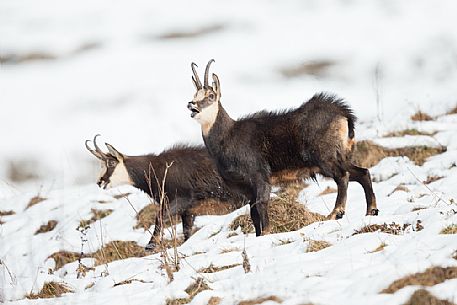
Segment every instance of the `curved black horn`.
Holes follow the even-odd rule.
[[[208,77],[210,65],[214,62],[216,61],[213,59],[211,59],[208,63],[205,70],[204,79],[204,88],[208,88]]]
[[[93,143],[97,153],[99,153],[102,157],[106,157],[105,153],[103,153],[103,152],[98,146],[96,142],[96,138],[101,135],[99,134],[95,135],[95,136],[93,140]]]
[[[91,148],[90,146],[89,148],[88,142],[92,141],[90,140],[86,140],[85,143],[86,149],[90,152],[96,157],[101,160],[103,160],[104,157],[99,153]]]
[[[202,87],[202,86],[201,82],[199,78],[196,70],[195,67],[199,67],[193,62],[192,61],[191,66],[194,76],[197,88],[197,89],[201,89]]]

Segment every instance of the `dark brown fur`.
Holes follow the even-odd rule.
[[[146,248],[153,249],[159,240],[164,217],[181,215],[185,240],[190,237],[195,215],[201,214],[230,212],[246,203],[243,197],[231,192],[219,174],[205,147],[197,146],[177,145],[157,155],[133,156],[123,156],[123,161],[134,186],[149,194],[157,202],[161,201],[161,191],[163,180],[167,204],[162,206],[162,212],[157,213],[153,235]],[[170,166],[165,177],[167,165]]]
[[[251,216],[258,236],[269,230],[268,207],[271,185],[279,177],[289,177],[292,181],[298,174],[313,177],[318,173],[334,179],[338,187],[338,193],[335,207],[329,217],[333,219],[341,218],[344,214],[348,181],[357,181],[364,187],[367,204],[367,215],[377,215],[375,196],[372,189],[370,174],[367,169],[354,166],[349,159],[354,140],[354,126],[356,119],[348,105],[336,97],[320,93],[316,95],[298,108],[277,112],[260,112],[238,120],[231,119],[222,106],[219,99],[214,101],[218,106],[217,118],[207,133],[203,133],[203,138],[210,154],[214,159],[221,175],[230,187],[239,191],[251,201]],[[203,105],[207,100],[201,102],[193,100],[187,107],[194,112],[204,111]],[[213,73],[214,86],[205,89],[220,94],[218,78]]]

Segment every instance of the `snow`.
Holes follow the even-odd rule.
[[[167,299],[188,297],[184,289],[197,278],[203,277],[211,289],[197,295],[190,304],[206,304],[211,296],[219,296],[223,305],[263,296],[276,295],[284,300],[283,304],[403,304],[418,287],[406,287],[391,295],[379,293],[396,279],[432,266],[457,266],[451,254],[457,250],[457,235],[438,234],[445,226],[457,223],[456,205],[457,115],[443,115],[457,104],[457,42],[455,14],[456,1],[395,0],[219,1],[143,1],[114,2],[106,0],[58,1],[2,0],[0,4],[0,55],[46,54],[56,58],[0,65],[0,211],[14,211],[15,215],[1,216],[0,233],[0,300],[14,304],[163,304]],[[134,229],[136,212],[151,202],[145,195],[129,186],[103,191],[93,183],[99,166],[84,147],[84,141],[99,133],[120,151],[131,155],[158,152],[178,142],[202,143],[199,126],[189,116],[186,105],[194,93],[190,77],[190,63],[195,60],[201,72],[209,58],[216,59],[211,69],[220,76],[224,108],[235,118],[263,109],[271,110],[295,107],[319,91],[333,92],[347,100],[359,118],[355,136],[391,148],[414,145],[447,146],[447,152],[430,158],[420,167],[405,157],[389,157],[370,169],[380,212],[378,217],[365,216],[365,198],[360,186],[350,183],[346,213],[342,220],[317,222],[294,232],[256,237],[252,234],[232,236],[229,225],[238,215],[249,213],[246,207],[225,216],[199,216],[196,220],[197,232],[179,248],[180,269],[169,283],[159,254],[122,260],[99,266],[79,280],[76,275],[77,262],[66,265],[52,274],[47,271],[56,265],[49,255],[60,250],[80,252],[82,234],[76,230],[80,220],[90,218],[91,209],[113,209],[112,214],[92,224],[85,237],[84,252],[93,252],[111,240],[135,241],[143,247],[151,237],[147,231]],[[311,210],[326,215],[332,210],[336,194],[319,195],[332,181],[321,178],[300,193],[299,200]],[[27,300],[24,295],[37,291],[48,281],[65,282],[75,292],[53,300]],[[314,61],[334,62],[323,74],[287,78],[280,71]],[[389,224],[411,224],[400,236],[377,232],[353,235],[354,231],[368,224]],[[457,303],[456,279],[426,288],[437,296]],[[248,273],[240,266],[213,273],[203,274],[196,272],[203,267],[241,264],[243,248],[249,256],[252,271]],[[212,28],[213,32],[191,38],[163,39],[163,35]],[[408,128],[435,134],[430,136],[383,137],[387,133]],[[37,177],[21,182],[11,180],[12,164]],[[333,245],[318,252],[306,252],[310,240],[325,240]],[[432,121],[414,122],[407,119],[419,109],[435,117]],[[49,220],[57,220],[58,224],[52,232],[34,235],[35,231]],[[29,199],[37,195],[47,200],[26,209]],[[431,176],[444,177],[427,185],[421,183]],[[129,200],[112,197],[130,191]],[[419,219],[424,227],[420,232],[413,229]],[[373,252],[382,242],[387,245],[382,251]],[[93,259],[83,259],[85,266],[94,265]],[[136,279],[129,284],[113,286],[128,279]],[[401,184],[410,191],[394,190]]]

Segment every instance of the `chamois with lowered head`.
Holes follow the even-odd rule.
[[[364,190],[367,204],[366,215],[377,215],[378,211],[372,185],[369,170],[354,165],[351,161],[351,154],[354,143],[354,126],[356,118],[351,109],[342,99],[322,93],[317,94],[297,108],[275,112],[262,111],[237,120],[232,119],[224,109],[221,103],[221,86],[217,74],[212,74],[212,85],[207,84],[210,65],[215,60],[210,60],[206,66],[203,86],[195,69],[196,64],[192,63],[193,81],[196,91],[192,100],[188,105],[192,117],[201,125],[203,140],[221,175],[230,187],[239,191],[247,197],[251,206],[250,212],[257,236],[269,233],[268,206],[272,182],[276,177],[287,176],[315,177],[316,173],[331,178],[336,182],[338,191],[335,206],[328,219],[341,219],[345,212],[348,182],[355,181],[361,184]]]
[[[153,234],[145,250],[153,250],[160,240],[161,227],[163,222],[163,217],[181,215],[184,237],[186,241],[191,235],[195,215],[228,212],[232,211],[243,206],[247,202],[242,196],[231,192],[219,174],[215,165],[204,146],[177,145],[157,155],[153,154],[141,156],[128,156],[121,153],[110,144],[105,143],[109,153],[103,152],[96,143],[97,135],[93,139],[93,149],[88,145],[89,139],[85,144],[87,149],[101,161],[101,171],[97,183],[102,189],[128,184],[142,190],[157,202],[163,202],[163,195],[167,197],[168,205],[162,204],[162,210],[157,213]]]

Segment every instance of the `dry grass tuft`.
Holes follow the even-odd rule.
[[[432,121],[433,119],[433,117],[426,113],[420,110],[418,111],[409,118],[413,121]]]
[[[327,188],[318,195],[321,196],[333,193],[337,193],[337,189],[333,188],[329,186],[327,186]]]
[[[60,251],[52,254],[48,257],[54,259],[55,263],[55,266],[54,271],[59,269],[65,265],[76,261],[80,258],[81,254],[80,253],[64,251]]]
[[[96,221],[106,217],[110,215],[113,211],[114,210],[108,209],[103,210],[95,209],[91,209],[91,211],[92,215],[90,219],[86,220],[80,220],[79,228],[85,228],[89,226]]]
[[[428,292],[427,290],[423,289],[419,289],[414,292],[410,298],[404,305],[455,305],[455,304],[446,300],[443,300],[439,299]]]
[[[441,230],[440,234],[457,234],[457,224],[454,224],[450,225]]]
[[[308,240],[309,243],[307,248],[306,251],[307,252],[317,252],[321,250],[331,246],[332,245],[328,242],[321,240]]]
[[[447,280],[457,278],[457,267],[449,267],[445,268],[441,267],[431,267],[422,272],[409,275],[395,281],[391,284],[385,289],[380,292],[385,293],[391,294],[407,286],[415,285],[426,286],[433,286],[441,283]]]
[[[27,209],[46,200],[47,198],[42,197],[38,195],[33,197],[32,197],[26,207],[26,209]]]
[[[221,298],[217,297],[211,297],[208,302],[207,305],[219,305],[222,300]]]
[[[399,184],[394,190],[387,195],[389,197],[396,192],[400,191],[408,193],[410,192],[409,188],[408,188],[403,184]]]
[[[52,281],[53,282],[48,282],[44,284],[42,289],[37,294],[31,293],[27,295],[26,296],[27,299],[38,299],[53,298],[62,296],[64,294],[73,292],[70,288],[63,283],[60,283]]]
[[[147,283],[143,280],[139,279],[128,279],[123,281],[122,281],[118,283],[116,283],[112,286],[114,287],[130,284],[133,282]]]
[[[267,301],[272,301],[278,303],[282,303],[283,301],[283,300],[276,296],[268,296],[266,297],[262,297],[255,299],[242,301],[237,304],[240,305],[254,305],[261,304]]]
[[[442,176],[428,176],[426,180],[422,182],[425,184],[429,184],[437,181],[443,178]]]
[[[215,33],[222,31],[225,27],[223,24],[213,24],[215,25],[211,25],[198,28],[192,30],[182,31],[176,31],[163,34],[158,37],[159,39],[164,40],[186,39],[200,37]]]
[[[420,131],[416,129],[405,129],[403,130],[390,132],[384,135],[384,137],[402,137],[406,135],[416,136],[419,135],[432,136],[436,134],[436,132],[430,132]]]
[[[236,247],[227,247],[222,249],[221,248],[220,254],[228,253],[233,252],[241,251],[242,250]]]
[[[315,61],[310,61],[297,65],[283,68],[279,71],[284,77],[291,78],[306,76],[322,77],[326,76],[331,68],[336,65],[336,62],[331,60],[313,60]]]
[[[386,224],[386,223],[379,225],[381,224],[373,224],[367,225],[355,231],[352,235],[356,235],[358,234],[375,232],[380,231],[388,234],[399,235],[403,233],[410,225],[411,224],[405,224],[402,226],[393,222],[390,224]]]
[[[3,210],[5,211],[0,210],[0,216],[8,216],[15,215],[15,212],[11,210]]]
[[[134,228],[135,229],[143,228],[144,230],[148,230],[155,222],[155,218],[159,208],[157,205],[153,204],[149,204],[139,211],[136,217],[137,221],[137,223]]]
[[[35,232],[35,235],[48,232],[54,230],[58,223],[56,220],[49,220],[46,225],[41,225],[39,229]]]
[[[382,242],[377,248],[370,252],[370,253],[374,253],[382,251],[387,245],[385,242]]]
[[[235,264],[224,266],[215,266],[211,263],[208,267],[204,268],[198,270],[199,273],[214,273],[228,269],[236,267],[242,265],[240,264]]]
[[[301,189],[295,185],[288,187],[281,191],[276,198],[272,199],[269,204],[269,213],[271,233],[277,233],[293,231],[297,230],[312,223],[325,220],[324,216],[310,211],[296,201],[297,196]],[[255,231],[249,215],[241,215],[234,219],[230,226],[230,230],[236,230],[239,226],[244,234],[251,233]]]
[[[406,156],[417,165],[422,166],[429,157],[448,151],[445,146],[436,147],[420,146],[410,146],[392,149],[385,148],[372,142],[372,141],[365,140],[356,143],[352,156],[352,159],[354,163],[362,167],[369,168],[374,166],[380,162],[383,158],[390,157]]]
[[[456,106],[450,110],[445,114],[449,114],[447,115],[451,114],[457,114],[457,106]]]
[[[128,258],[133,257],[143,257],[147,255],[143,247],[138,246],[136,242],[130,241],[113,241],[103,246],[103,247],[89,256],[95,258],[95,266],[109,263],[114,261]]]
[[[166,305],[176,305],[187,304],[191,302],[196,295],[205,290],[210,290],[210,288],[202,278],[197,278],[194,283],[190,284],[185,290],[185,291],[189,296],[190,297],[177,299],[168,300],[166,301]]]
[[[128,197],[128,196],[132,194],[128,192],[127,193],[123,193],[114,195],[112,197],[117,200],[120,199]]]

